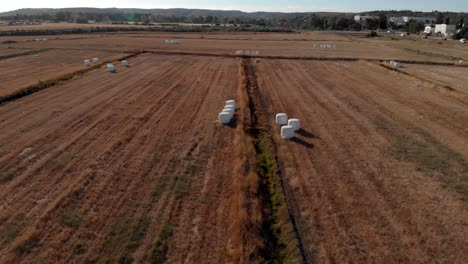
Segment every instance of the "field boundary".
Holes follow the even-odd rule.
[[[44,49],[34,50],[30,50],[23,52],[17,53],[0,56],[0,60],[4,60],[17,57],[23,56],[32,55],[48,51],[52,50],[52,48],[48,48]]]
[[[302,42],[354,42],[351,40],[337,40],[315,39],[260,39],[238,38],[231,38],[233,39],[225,38],[214,38],[208,37],[210,38],[194,37],[185,37],[171,36],[171,39],[176,39],[185,40],[183,39],[192,40],[210,40],[231,41],[290,41],[295,42],[293,41]],[[167,39],[168,36],[128,36],[128,35],[124,37],[139,38],[146,38],[163,39]],[[109,34],[109,36],[117,36],[115,35]],[[170,33],[172,32],[168,32],[166,33]],[[198,32],[194,32],[192,33],[196,33]],[[167,32],[162,32],[165,33]],[[245,32],[248,33],[250,32]]]
[[[11,94],[0,97],[0,105],[22,98],[43,90],[57,85],[62,84],[66,81],[70,80],[77,76],[83,75],[96,69],[100,68],[107,63],[114,62],[127,59],[132,58],[144,53],[145,52],[138,52],[113,60],[107,60],[88,68],[63,75],[59,77],[48,80],[43,82],[41,81],[36,84],[22,89]]]
[[[300,236],[293,211],[288,202],[287,192],[279,164],[277,152],[277,148],[274,142],[268,123],[265,119],[265,114],[262,109],[261,96],[259,92],[255,70],[249,58],[243,58],[241,61],[241,69],[243,77],[243,85],[247,95],[251,124],[246,124],[247,133],[253,137],[253,143],[257,158],[257,166],[256,170],[259,177],[259,192],[262,202],[262,213],[264,218],[262,226],[265,245],[261,252],[268,263],[308,263],[302,240]]]
[[[294,56],[247,56],[231,54],[217,54],[211,53],[191,52],[171,51],[167,51],[146,49],[141,52],[156,54],[161,55],[169,55],[192,56],[214,57],[235,58],[242,58],[261,59],[284,60],[298,60],[321,61],[341,61],[356,62],[361,61],[376,62],[380,63],[390,61],[389,59],[364,58],[348,57],[324,57],[308,56],[304,57]],[[397,59],[399,62],[409,64],[433,65],[434,66],[448,66],[457,67],[468,68],[468,65],[460,65],[455,63],[447,62],[424,61],[408,60],[401,60]]]
[[[374,65],[377,65],[382,67],[393,72],[407,76],[428,85],[430,88],[435,89],[445,95],[449,96],[458,100],[462,102],[463,103],[468,104],[468,94],[462,91],[456,89],[449,85],[447,85],[441,84],[426,78],[413,74],[407,72],[381,63],[374,63]]]

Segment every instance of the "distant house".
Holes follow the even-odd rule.
[[[389,21],[394,23],[397,25],[403,25],[411,21],[414,21],[426,24],[435,24],[436,19],[432,17],[414,17],[405,16],[401,17],[391,17],[390,16]]]
[[[435,33],[445,34],[446,35],[450,34],[454,34],[456,30],[456,26],[454,25],[441,24],[437,24],[435,27]]]
[[[435,33],[435,27],[431,25],[426,25],[424,32],[424,33],[429,34]]]
[[[357,22],[362,22],[367,20],[368,19],[378,19],[378,17],[377,16],[361,15],[355,15],[354,17],[354,21]]]

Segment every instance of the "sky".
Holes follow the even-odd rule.
[[[195,1],[181,0],[92,0],[33,0],[0,0],[0,12],[9,11],[22,8],[51,8],[74,7],[96,7],[103,8],[108,7],[131,8],[189,8],[208,9],[231,10],[240,10],[249,12],[258,11],[302,12],[317,12],[322,11],[345,12],[358,12],[376,10],[401,10],[430,11],[434,10],[445,11],[468,12],[468,0],[449,0],[445,1],[427,0],[349,0],[345,1],[341,0],[253,0],[199,0]]]

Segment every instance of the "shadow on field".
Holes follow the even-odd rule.
[[[319,136],[307,131],[303,129],[300,129],[300,130],[296,132],[298,134],[302,136],[307,138],[320,139],[320,137]]]
[[[234,129],[237,127],[237,115],[234,115],[234,117],[231,121],[230,123],[226,124],[226,126],[227,126]]]
[[[299,138],[295,137],[290,140],[295,143],[303,146],[310,149],[312,149],[316,146],[314,144],[307,142]]]

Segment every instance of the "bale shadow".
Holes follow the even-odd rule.
[[[289,140],[295,143],[303,146],[310,149],[312,149],[316,146],[314,144],[307,142],[299,138],[295,137]]]
[[[298,132],[297,130],[296,133],[304,137],[309,138],[316,139],[320,139],[320,137],[319,136],[305,130],[301,128]]]
[[[237,126],[237,116],[236,113],[230,123],[226,124],[225,125],[231,128],[235,129]]]

